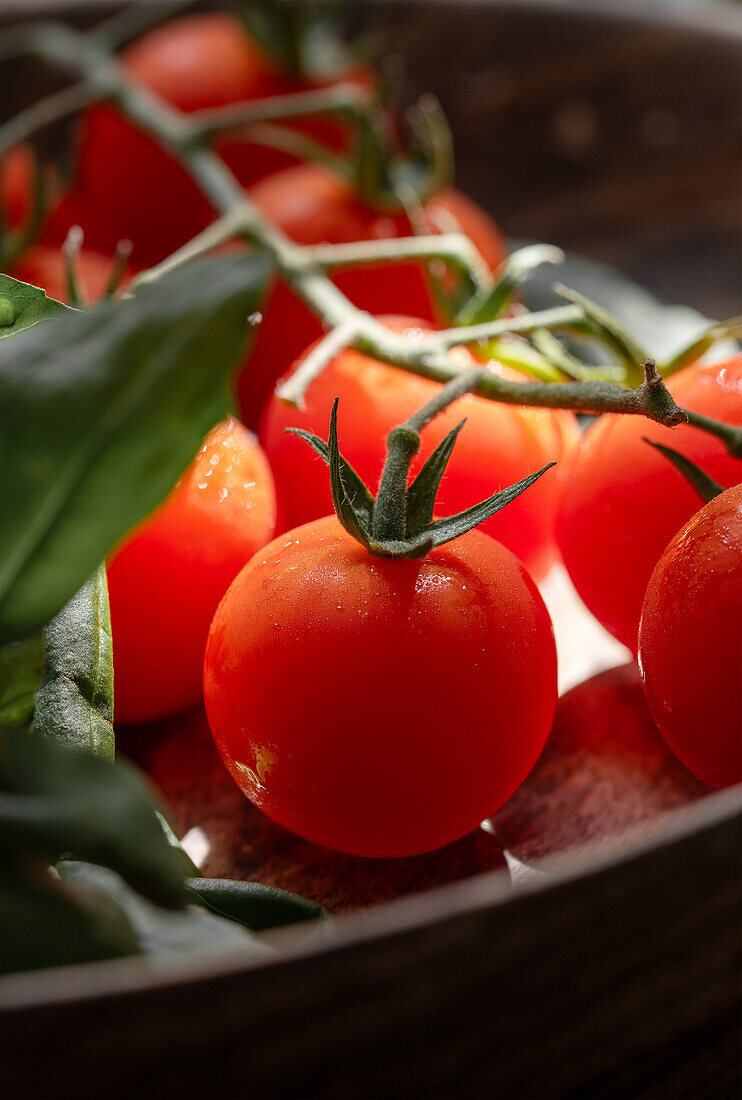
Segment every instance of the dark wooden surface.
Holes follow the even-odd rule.
[[[303,844],[259,817],[225,784],[196,715],[179,754],[176,728],[137,748],[173,800],[181,829],[200,825],[212,845],[205,868],[215,874],[228,867],[319,897],[338,911],[368,907],[320,933],[280,933],[281,961],[260,967],[242,957],[198,960],[154,971],[136,962],[17,977],[0,982],[3,1097],[324,1097],[436,1097],[725,1098],[739,1095],[739,1012],[742,820],[739,792],[703,797],[684,772],[668,785],[648,783],[643,805],[663,810],[686,801],[692,804],[654,828],[643,823],[641,839],[606,848],[605,836],[644,818],[602,801],[598,851],[570,852],[515,894],[505,873],[472,874],[501,867],[501,852],[491,835],[468,837],[441,855],[384,866],[344,860]],[[456,133],[460,182],[489,207],[511,235],[546,239],[617,264],[666,297],[720,317],[740,308],[741,59],[739,13],[721,17],[718,31],[656,20],[569,5],[375,0],[373,6],[394,48],[407,56],[410,91],[432,89],[441,96]],[[572,786],[573,826],[566,827],[564,801],[550,807],[563,832],[544,822],[553,758],[509,811],[508,842],[522,858],[576,846],[585,794]],[[3,95],[3,110],[42,85],[35,79]],[[442,889],[382,905],[371,904],[446,882]],[[632,712],[631,686],[624,684],[621,706]],[[612,773],[618,790],[627,777],[621,767]]]
[[[742,898],[738,797],[733,793],[703,798],[660,836],[615,860],[581,856],[552,868],[553,882],[511,895],[500,876],[486,876],[446,888],[425,899],[407,899],[341,922],[332,935],[296,949],[284,933],[287,954],[278,962],[249,971],[239,959],[186,964],[159,976],[120,963],[5,982],[3,1096],[13,1097],[250,1098],[520,1098],[730,1098],[738,1094],[739,957]]]
[[[729,4],[724,11],[673,23],[671,6],[647,11],[614,3],[555,3],[544,0],[434,3],[376,0],[375,8],[387,21],[390,39],[405,59],[412,91],[434,90],[441,100],[455,135],[458,179],[465,189],[492,211],[510,236],[546,240],[617,266],[668,301],[691,305],[710,316],[729,316],[742,309],[742,6]]]
[[[654,724],[643,693],[638,667],[632,663],[606,671],[578,685],[560,699],[548,743],[530,776],[492,820],[496,837],[517,859],[529,865],[549,855],[573,850],[590,841],[606,845],[614,851],[626,830],[650,830],[659,815],[691,804],[709,792],[679,761],[665,743]]]

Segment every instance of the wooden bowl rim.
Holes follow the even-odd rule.
[[[736,38],[742,41],[742,10],[717,0],[710,0],[702,9],[674,11],[669,7],[647,10],[621,0],[606,0],[597,7],[594,0],[406,0],[406,2],[440,6],[455,3],[457,7],[482,8],[489,6],[531,12],[542,12],[546,15],[562,14],[596,21],[619,22],[627,25],[654,26],[683,30],[709,38]],[[0,0],[0,15],[37,18],[44,13],[69,10],[89,11],[123,6],[115,0]],[[395,0],[358,0],[363,6],[388,5]]]
[[[711,793],[691,805],[660,816],[647,832],[646,823],[629,830],[616,842],[599,841],[540,860],[538,869],[544,871],[514,889],[506,869],[487,872],[399,899],[384,902],[360,912],[342,915],[327,921],[292,926],[263,934],[264,941],[277,949],[275,955],[251,955],[250,948],[175,958],[167,963],[154,964],[144,956],[36,971],[0,977],[0,1015],[68,1004],[158,990],[211,985],[223,979],[267,968],[283,968],[301,960],[332,953],[364,948],[370,943],[499,907],[511,909],[514,922],[520,902],[535,893],[544,896],[569,888],[576,879],[595,879],[595,883],[612,870],[649,859],[659,850],[679,847],[690,838],[727,824],[742,823],[742,783],[730,789]]]

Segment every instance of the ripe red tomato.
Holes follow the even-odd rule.
[[[386,453],[385,439],[389,431],[430,399],[441,388],[438,384],[375,361],[349,348],[336,357],[313,383],[305,397],[305,409],[297,410],[272,397],[261,423],[260,437],[274,472],[287,526],[295,526],[328,513],[333,507],[326,469],[302,440],[285,432],[287,427],[299,427],[319,435],[326,435],[333,399],[340,396],[339,438],[342,452],[369,486],[377,486]],[[437,444],[457,423],[466,418],[442,483],[436,511],[442,515],[452,514],[478,503],[498,488],[512,483],[562,457],[567,441],[579,435],[575,419],[570,413],[503,405],[467,395],[438,416],[422,433],[422,447],[412,466],[413,475]],[[517,555],[537,580],[544,575],[554,556],[553,528],[558,492],[556,477],[546,475],[481,528]],[[411,318],[385,317],[383,322],[412,342],[422,337],[425,323]],[[466,364],[472,358],[461,348],[454,353]]]
[[[333,516],[293,530],[256,555],[231,585],[213,620],[205,655],[204,692],[210,726],[229,771],[242,791],[273,820],[313,842],[356,855],[380,857],[413,855],[440,847],[470,832],[512,794],[537,760],[546,739],[556,705],[556,655],[548,612],[529,576],[511,552],[476,530],[416,561],[371,556],[347,534]]]
[[[379,212],[360,203],[349,186],[321,168],[303,164],[268,178],[250,190],[250,197],[268,218],[298,244],[339,243],[410,236],[412,229],[407,215]],[[251,426],[255,424],[276,382],[305,348],[322,334],[322,326],[306,306],[279,280],[270,293],[250,356],[237,384],[243,418]],[[437,319],[422,266],[416,262],[359,267],[336,274],[334,281],[353,303],[372,314],[403,313],[430,321]],[[447,231],[456,226],[473,241],[492,271],[505,259],[505,246],[497,226],[481,208],[455,189],[445,189],[429,201],[424,210],[431,232]]]
[[[145,133],[110,106],[98,106],[87,111],[79,140],[79,176],[83,191],[100,206],[116,213],[114,232],[133,241],[135,258],[141,266],[159,261],[205,227],[215,216],[209,204],[181,166]],[[119,59],[129,76],[182,112],[193,112],[300,90],[314,86],[284,74],[234,17],[227,14],[212,13],[180,17],[153,30],[124,51]],[[245,186],[293,161],[290,157],[232,136],[216,144],[221,154]],[[301,125],[323,140],[338,144],[338,125],[323,119]],[[371,75],[362,70],[342,78],[369,84]]]
[[[70,229],[74,226],[79,226],[83,231],[83,244],[86,251],[98,252],[108,256],[113,254],[122,236],[117,233],[112,222],[111,211],[102,210],[88,197],[75,188],[70,188],[63,192],[50,208],[39,238],[39,243],[59,248],[64,242]]]
[[[211,618],[227,587],[248,559],[274,536],[277,503],[269,465],[256,440],[242,425],[230,418],[210,431],[198,455],[164,503],[123,541],[109,560],[108,573],[113,638],[116,721],[126,723],[152,720],[195,704],[200,699],[203,652]]]
[[[724,787],[742,780],[742,484],[724,491],[697,512],[671,542],[652,573],[643,606],[639,634],[639,660],[645,692],[655,722],[672,749],[694,774],[713,787]]]
[[[14,264],[11,274],[16,278],[44,289],[49,296],[63,302],[68,303],[68,292],[64,260],[60,249],[41,245],[34,245],[25,251]],[[92,304],[105,294],[111,274],[112,257],[81,249],[76,260],[77,280],[84,304]],[[121,285],[126,284],[128,278],[124,277]]]
[[[689,425],[670,430],[638,416],[602,416],[586,433],[565,474],[556,530],[563,559],[578,593],[594,616],[619,640],[636,652],[638,625],[643,599],[652,570],[670,539],[698,508],[697,494],[662,455],[643,441],[643,437],[662,442],[686,455],[725,487],[742,479],[742,462],[731,457],[717,438]],[[669,387],[679,405],[732,424],[742,424],[742,354],[725,363],[689,367],[669,380]]]
[[[2,214],[2,224],[7,229],[16,230],[25,224],[31,214],[33,198],[35,167],[35,156],[32,148],[24,143],[10,147],[0,159],[0,210]]]

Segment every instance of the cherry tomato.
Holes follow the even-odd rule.
[[[359,203],[349,186],[323,169],[304,164],[270,177],[250,190],[250,197],[265,215],[287,235],[299,244],[342,243],[409,236],[413,230],[406,215],[379,212]],[[253,427],[277,380],[308,345],[322,334],[322,326],[304,304],[279,280],[272,288],[250,357],[237,383],[243,420]],[[437,316],[421,264],[411,262],[359,267],[336,274],[334,281],[353,303],[373,314],[405,312],[432,322]],[[472,239],[492,271],[505,259],[505,246],[499,231],[487,214],[467,197],[453,189],[445,189],[429,201],[424,212],[431,233],[457,228]]]
[[[325,435],[334,396],[340,397],[339,437],[342,452],[369,486],[377,486],[386,452],[385,435],[435,394],[440,385],[375,361],[349,348],[336,357],[312,384],[305,397],[305,407],[299,411],[272,397],[261,423],[260,437],[274,471],[287,527],[326,515],[333,507],[326,469],[303,441],[285,431],[292,426]],[[566,440],[580,435],[572,414],[504,405],[467,395],[438,416],[422,433],[422,448],[413,465],[413,474],[438,443],[456,425],[466,417],[441,486],[436,510],[442,515],[452,514],[478,503],[496,491],[562,457]],[[553,528],[558,490],[556,477],[547,475],[482,526],[519,557],[537,580],[544,575],[554,556]],[[383,322],[412,342],[422,337],[425,323],[411,318],[384,317]],[[471,362],[468,352],[458,348],[455,353],[463,364]],[[492,369],[505,370],[494,363]]]
[[[668,744],[693,773],[714,788],[742,782],[742,484],[725,491],[696,513],[670,543],[652,573],[643,606],[639,634],[639,660],[645,692],[652,715]]]
[[[113,554],[107,567],[113,636],[116,721],[126,723],[152,720],[199,702],[203,654],[210,621],[224,592],[247,560],[273,537],[276,517],[275,491],[267,460],[251,433],[231,418],[212,429],[194,461],[164,503],[126,538]]]
[[[372,557],[345,532],[333,515],[293,530],[256,555],[232,584],[213,619],[205,656],[204,693],[211,729],[231,775],[245,794],[273,820],[313,842],[356,855],[380,857],[413,855],[440,847],[470,832],[512,794],[534,765],[546,740],[556,704],[556,655],[548,612],[526,571],[509,550],[476,530],[416,561]]]
[[[686,455],[725,487],[742,479],[742,462],[731,457],[717,438],[694,427],[664,428],[642,417],[606,415],[588,429],[565,474],[556,530],[560,550],[574,585],[590,611],[616,637],[636,653],[639,618],[644,595],[652,570],[670,539],[697,509],[698,495],[661,455],[643,441],[644,437],[664,443]],[[735,425],[742,424],[742,355],[724,363],[689,367],[668,380],[669,387],[679,405]]]
[[[208,225],[215,215],[208,202],[181,166],[150,137],[110,106],[97,106],[86,112],[79,143],[79,176],[83,191],[101,207],[116,212],[115,232],[133,241],[135,258],[140,265],[156,263]],[[191,112],[305,89],[312,85],[284,74],[232,15],[211,13],[183,17],[154,29],[123,52],[120,61],[129,76],[182,112]],[[292,162],[292,158],[233,136],[216,144],[227,163],[245,186]],[[338,142],[338,124],[322,119],[301,126],[333,144]],[[363,70],[342,78],[370,84],[372,77]]]
[[[79,226],[83,231],[83,247],[88,251],[98,252],[107,255],[113,255],[120,240],[125,239],[117,233],[112,221],[111,211],[102,210],[88,197],[82,194],[78,189],[70,188],[63,192],[51,206],[39,238],[39,243],[59,248],[64,242],[70,229],[74,226]]]
[[[48,296],[63,302],[68,303],[68,291],[64,260],[60,249],[35,244],[27,249],[15,263],[11,272],[13,277],[44,289]],[[112,257],[81,249],[76,259],[76,273],[78,285],[84,304],[92,304],[104,295],[108,286],[112,268]],[[126,284],[127,278],[123,277],[122,285]]]
[[[31,213],[33,200],[34,179],[36,168],[35,156],[32,148],[24,142],[11,147],[5,152],[0,160],[0,209],[2,213],[2,223],[5,228],[13,230],[18,229],[26,223]]]

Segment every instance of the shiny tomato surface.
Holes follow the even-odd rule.
[[[64,258],[60,249],[42,245],[34,245],[25,251],[14,264],[11,274],[16,278],[44,289],[48,296],[62,302],[68,303],[69,298]],[[95,303],[106,293],[112,270],[112,257],[81,249],[76,259],[75,266],[78,289],[84,305]],[[125,275],[121,285],[125,285],[127,280]]]
[[[83,192],[101,208],[113,211],[113,232],[134,242],[134,259],[141,266],[158,262],[211,222],[215,211],[181,166],[151,138],[111,106],[97,106],[86,112],[78,146],[79,181]],[[207,13],[182,17],[159,26],[124,51],[120,60],[128,75],[176,109],[187,113],[297,91],[316,86],[283,73],[234,16],[223,13]],[[287,155],[246,142],[243,137],[231,135],[216,146],[244,186],[293,162]],[[332,121],[319,119],[301,125],[316,137],[337,145],[347,132]],[[373,78],[363,69],[343,76],[356,83],[369,84]]]
[[[267,218],[293,240],[304,245],[325,243],[336,244],[410,236],[413,230],[406,214],[380,212],[360,203],[349,186],[321,168],[305,164],[270,177],[251,189],[250,196]],[[262,313],[263,317],[252,352],[239,379],[238,388],[242,416],[245,423],[254,426],[279,377],[286,372],[297,357],[323,332],[320,322],[283,282],[275,281]],[[373,314],[404,313],[433,322],[437,313],[422,265],[410,262],[359,267],[336,273],[333,280],[355,305]],[[440,192],[427,203],[424,213],[430,233],[458,230],[471,238],[491,270],[497,269],[505,257],[505,245],[497,226],[480,207],[452,187]]]
[[[123,723],[145,721],[182,710],[200,699],[203,653],[210,621],[224,592],[248,559],[273,537],[276,517],[275,491],[268,463],[253,435],[232,418],[211,430],[196,458],[166,500],[117,547],[107,565],[113,637],[116,721]]]
[[[639,633],[639,660],[645,692],[654,719],[671,748],[692,772],[714,788],[742,782],[742,485],[728,489],[696,513],[666,548],[651,577],[644,602]]]
[[[473,830],[509,797],[532,768],[546,740],[556,705],[556,656],[549,615],[530,577],[512,554],[484,533],[474,531],[416,561],[372,557],[347,534],[333,516],[298,528],[275,540],[244,568],[222,600],[210,630],[204,665],[204,693],[211,729],[231,775],[247,797],[273,820],[315,843],[359,856],[410,856],[440,847]]]
[[[260,437],[274,471],[286,526],[294,526],[327,514],[333,507],[326,468],[304,441],[286,432],[287,427],[299,427],[326,438],[333,399],[339,396],[338,429],[341,451],[372,490],[376,491],[386,452],[386,435],[436,394],[441,385],[380,363],[350,349],[335,358],[309,388],[301,411],[272,397],[261,423]],[[466,395],[433,420],[422,432],[422,447],[412,466],[415,473],[439,441],[464,418],[466,422],[458,437],[438,495],[436,514],[451,515],[475,504],[555,460],[560,461],[568,445],[579,437],[576,421],[570,413],[505,405]],[[553,527],[558,498],[558,482],[553,469],[504,509],[481,526],[519,557],[537,580],[544,575],[555,555]],[[386,317],[381,320],[413,343],[424,335],[424,322],[412,318]],[[472,361],[467,351],[459,349],[452,353],[464,366]]]
[[[653,569],[671,538],[698,509],[698,495],[665,458],[644,442],[644,437],[664,443],[687,456],[726,488],[742,480],[742,461],[731,457],[716,436],[687,425],[670,430],[639,416],[605,415],[587,431],[566,472],[557,522],[557,537],[562,556],[575,587],[590,611],[616,637],[636,653],[638,624],[645,591]],[[667,381],[678,405],[733,424],[742,425],[742,354],[724,363],[689,367]]]

